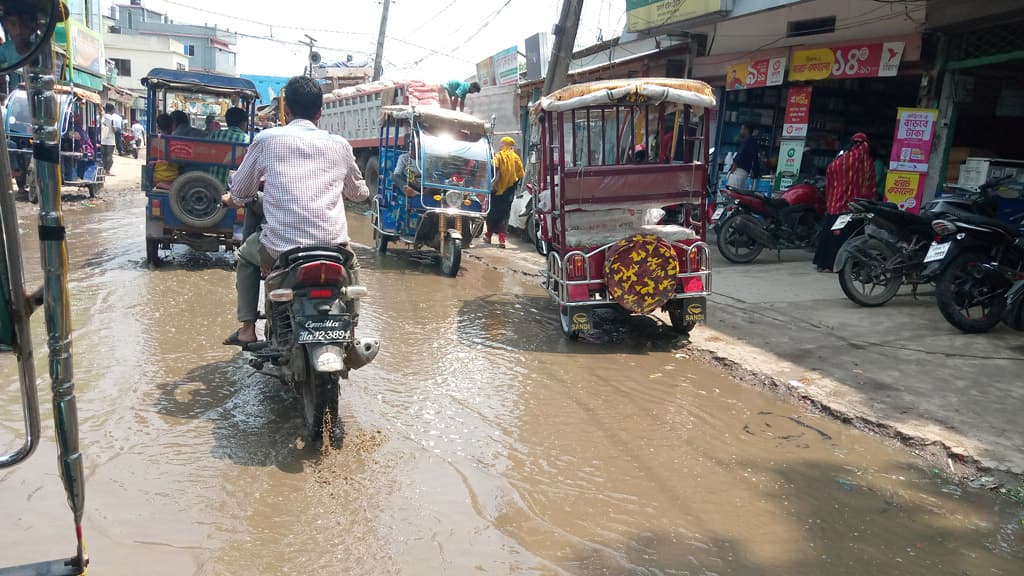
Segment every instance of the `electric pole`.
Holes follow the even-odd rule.
[[[383,7],[374,63],[374,67],[372,81],[379,81],[383,72],[383,52],[386,33],[388,14],[391,0],[383,0]]]
[[[554,31],[555,36],[548,68],[544,84],[543,95],[548,95],[566,85],[583,4],[583,0],[564,0],[559,20]]]
[[[306,69],[308,72],[307,76],[311,78],[315,77],[313,66],[319,61],[319,54],[314,51],[316,40],[307,34],[303,35],[309,40],[299,43],[305,45],[309,48],[308,59],[308,66]],[[315,63],[314,60],[318,60]]]

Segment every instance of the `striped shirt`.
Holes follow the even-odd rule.
[[[234,126],[227,129],[216,132],[210,135],[210,140],[222,142],[226,142],[242,144],[247,144],[249,139],[247,133],[239,128]],[[226,166],[214,166],[209,168],[209,173],[220,181],[226,190],[227,188],[230,169]]]
[[[254,138],[240,167],[233,177],[232,198],[239,203],[247,202],[256,195],[261,177],[265,180],[263,196],[263,209],[265,220],[260,238],[262,244],[274,258],[290,249],[302,246],[345,244],[349,241],[343,197],[358,201],[368,198],[369,191],[358,167],[350,144],[343,138],[318,129],[311,121],[296,119],[286,126],[264,130]]]

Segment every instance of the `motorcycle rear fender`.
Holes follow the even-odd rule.
[[[457,240],[462,240],[462,235],[459,231],[452,229],[447,231],[447,236],[450,238]]]
[[[991,251],[991,246],[967,236],[963,239],[952,238],[948,241],[952,244],[943,260],[929,263],[925,268],[923,272],[923,276],[926,280],[930,281],[939,276],[953,260],[963,252],[972,251],[978,251],[987,253]]]
[[[861,247],[870,239],[865,235],[861,235],[849,239],[843,244],[837,254],[834,266],[834,270],[838,271],[843,269],[847,260],[851,254],[857,254],[866,259],[867,254],[861,251]]]

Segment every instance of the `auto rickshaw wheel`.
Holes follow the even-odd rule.
[[[441,259],[441,268],[443,273],[447,276],[452,277],[456,277],[461,266],[462,250],[461,241],[447,235],[443,240],[444,244],[444,252]]]
[[[178,177],[174,182],[169,193],[169,202],[171,211],[184,225],[196,228],[209,228],[214,226],[222,220],[227,213],[227,209],[220,200],[224,192],[221,182],[206,172],[186,172]]]

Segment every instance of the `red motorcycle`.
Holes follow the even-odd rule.
[[[779,198],[749,190],[740,190],[727,185],[723,193],[726,197],[726,204],[717,209],[713,219],[718,230],[717,243],[720,253],[729,261],[735,263],[749,263],[756,259],[765,248],[774,250],[808,248],[816,244],[820,226],[826,211],[826,204],[823,185],[805,182],[787,188]]]

